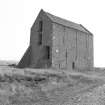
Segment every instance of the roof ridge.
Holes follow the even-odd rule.
[[[65,26],[68,27],[81,31],[86,33],[90,34],[94,35],[82,25],[71,21],[60,17],[58,16],[56,16],[48,12],[47,12],[42,9],[41,10],[45,12],[48,17],[54,22]]]
[[[80,24],[74,22],[64,18],[62,18],[58,16],[52,14],[48,12],[46,12],[46,13],[58,18],[59,18],[66,21],[71,22],[75,24],[80,25]]]

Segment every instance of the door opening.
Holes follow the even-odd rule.
[[[75,69],[75,62],[73,62],[72,65],[72,69]]]

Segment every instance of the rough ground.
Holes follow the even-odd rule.
[[[2,64],[4,65],[0,66],[0,105],[105,105],[105,73],[104,69],[100,70],[100,72],[98,68],[92,71],[84,71],[86,72],[81,71],[77,72],[73,71],[69,72],[65,71],[60,71],[60,73],[58,69],[58,73],[56,70],[48,70],[28,69],[18,69]]]

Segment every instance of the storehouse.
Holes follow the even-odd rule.
[[[27,68],[25,67],[32,68],[46,68],[65,69],[69,70],[78,69],[91,69],[93,66],[93,34],[90,32],[80,24],[74,23],[61,18],[57,17],[46,12],[42,10],[41,10],[34,23],[31,29],[31,31],[30,44],[27,50],[17,66],[20,68]]]

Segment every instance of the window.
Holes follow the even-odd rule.
[[[73,61],[72,66],[72,68],[75,69],[75,63]]]
[[[45,59],[50,59],[50,47],[49,46],[45,46]]]
[[[39,33],[39,34],[38,38],[39,36],[38,43],[40,46],[42,43],[42,33]]]
[[[43,21],[41,21],[43,20],[39,21],[39,32],[42,32],[43,28]]]
[[[38,33],[39,31],[38,38],[39,36],[38,40],[38,44],[41,45],[42,43],[42,37],[43,25],[43,21],[41,21],[43,20],[39,21],[39,29]]]

